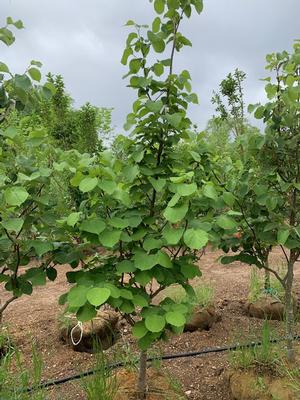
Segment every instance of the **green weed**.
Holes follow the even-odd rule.
[[[96,360],[94,368],[96,372],[92,375],[88,377],[81,380],[81,385],[86,395],[86,400],[99,400],[101,397],[101,400],[113,400],[116,395],[118,386],[116,378],[111,370],[107,367],[108,361],[105,356],[103,352],[102,353],[97,345]]]
[[[35,387],[39,385],[41,381],[41,379],[43,364],[40,356],[34,344],[32,347],[31,368],[24,367],[24,361],[20,352],[16,348],[14,352],[10,353],[1,360],[0,369],[0,399],[11,400],[46,400],[46,395],[44,389],[38,389],[31,392],[27,392],[27,387]]]

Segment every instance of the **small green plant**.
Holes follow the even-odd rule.
[[[263,296],[268,295],[274,297],[275,300],[284,301],[284,288],[278,280],[272,276],[270,278],[270,284],[267,290],[264,286],[264,278],[262,274],[258,271],[257,267],[252,267],[250,277],[249,291],[248,298],[249,302],[255,302]],[[280,267],[278,267],[278,272],[280,275]]]
[[[25,367],[23,358],[21,354],[17,349],[12,353],[10,353],[1,360],[0,369],[0,399],[11,400],[46,400],[46,395],[44,389],[37,389],[30,392],[26,391],[28,387],[36,388],[40,385],[43,365],[42,360],[34,344],[32,348],[31,368]],[[14,368],[12,371],[12,364]]]
[[[9,334],[8,330],[4,327],[3,326],[0,330],[0,360],[10,354],[14,351],[14,347]]]
[[[253,369],[257,371],[266,371],[273,374],[278,374],[279,372],[280,356],[281,352],[279,346],[272,344],[271,337],[271,331],[270,326],[268,321],[264,321],[261,337],[257,340],[260,341],[260,345],[254,345],[250,347],[242,347],[237,350],[231,352],[229,356],[229,360],[232,367],[236,369]]]
[[[104,353],[100,351],[100,346],[95,341],[94,345],[96,346],[96,360],[95,367],[96,373],[89,377],[83,378],[81,383],[83,389],[86,394],[86,400],[113,400],[116,395],[118,386],[116,377],[113,373],[111,369],[107,368],[108,363]]]
[[[194,290],[195,296],[191,297],[187,296],[186,292],[181,286],[177,285],[172,286],[167,289],[163,292],[164,296],[172,299],[176,303],[183,303],[188,304],[192,306],[196,306],[207,307],[213,304],[214,294],[214,290],[212,286],[203,283],[198,285],[193,288]]]

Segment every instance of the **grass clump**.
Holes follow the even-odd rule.
[[[106,366],[110,363],[109,362],[101,349],[101,345],[95,340],[93,345],[95,350],[95,363],[94,367],[95,373],[88,377],[82,378],[81,383],[82,388],[86,395],[86,400],[114,400],[116,396],[118,387],[116,376],[115,376],[113,371]]]
[[[41,383],[41,379],[43,366],[42,360],[34,344],[32,347],[31,368],[25,367],[25,363],[20,352],[16,349],[12,352],[9,353],[1,359],[0,366],[0,399],[11,400],[46,400],[46,395],[45,390],[37,388]],[[30,387],[37,389],[30,392],[26,391]],[[28,365],[28,361],[26,358],[26,365]]]
[[[229,359],[230,365],[235,369],[249,370],[250,369],[254,370],[258,373],[263,372],[273,375],[280,375],[280,368],[282,351],[279,345],[272,343],[271,331],[269,323],[266,319],[263,324],[261,337],[256,341],[261,344],[254,344],[249,347],[245,345],[245,348],[241,342],[242,347],[229,353]]]
[[[183,287],[178,285],[172,286],[167,289],[163,291],[164,297],[170,297],[174,302],[179,303],[186,303],[194,307],[198,306],[204,308],[213,305],[214,299],[214,290],[212,286],[203,283],[194,287],[195,297],[192,298],[187,295]]]
[[[257,267],[252,267],[251,270],[249,288],[248,296],[248,300],[251,304],[257,301],[261,298],[268,295],[279,301],[284,301],[284,289],[281,284],[276,277],[270,276],[270,287],[266,289],[265,286],[265,282],[264,271],[258,271]],[[280,273],[280,267],[279,270]]]

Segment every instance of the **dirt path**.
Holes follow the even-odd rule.
[[[4,316],[4,321],[8,326],[16,344],[25,355],[30,355],[33,340],[43,357],[44,367],[43,379],[58,378],[91,368],[94,356],[87,354],[73,352],[69,347],[60,343],[58,339],[57,320],[59,309],[57,304],[59,296],[69,289],[65,281],[65,273],[69,268],[64,266],[59,269],[58,279],[54,283],[50,283],[45,287],[39,287],[31,297],[27,296],[15,301]],[[250,272],[250,267],[239,263],[235,263],[228,266],[223,266],[216,261],[221,253],[207,251],[206,255],[200,260],[199,265],[203,275],[200,279],[211,284],[215,290],[216,307],[222,318],[220,322],[216,323],[210,331],[187,333],[171,338],[168,342],[161,345],[161,350],[165,353],[172,353],[199,350],[209,347],[222,346],[236,342],[241,337],[253,336],[260,329],[262,321],[255,319],[249,319],[244,312],[244,303],[247,298]],[[228,367],[228,357],[225,353],[195,358],[183,359],[164,363],[162,367],[167,369],[173,377],[181,383],[189,399],[196,400],[231,400],[228,391],[225,378],[225,372]],[[85,399],[78,383],[62,385],[59,389],[49,391],[49,399]],[[134,342],[129,331],[125,331],[121,340],[118,344],[119,348]],[[281,263],[281,255],[278,251],[272,255],[272,262],[275,266]],[[296,286],[300,288],[300,271],[297,266],[295,276]],[[283,331],[283,323],[271,322],[272,326],[278,331]],[[1,300],[7,296],[0,291]]]

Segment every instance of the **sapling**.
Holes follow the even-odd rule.
[[[299,186],[300,178],[299,149],[300,143],[299,135],[300,119],[300,44],[297,40],[291,54],[285,51],[267,56],[267,69],[275,73],[275,82],[272,82],[272,78],[267,78],[266,91],[269,101],[264,105],[251,106],[250,111],[255,110],[255,117],[263,120],[266,124],[265,136],[249,138],[249,151],[254,151],[262,173],[258,175],[253,170],[244,171],[243,178],[236,187],[238,195],[234,201],[234,208],[240,212],[240,219],[242,226],[247,226],[249,234],[249,245],[245,244],[237,256],[225,257],[225,262],[236,259],[262,267],[274,274],[284,288],[285,294],[287,350],[287,356],[290,361],[294,360],[293,336],[294,316],[292,292],[294,273],[294,266],[300,254],[300,234],[299,227],[300,217]],[[266,249],[270,248],[276,245],[280,247],[285,261],[286,269],[283,277],[274,269],[263,263],[258,252],[261,241]],[[244,199],[253,204],[251,208],[244,208]],[[252,246],[256,242],[256,249]]]
[[[54,149],[50,146],[46,131],[41,125],[34,128],[23,128],[21,116],[18,123],[10,124],[10,116],[12,112],[22,110],[38,101],[50,96],[53,88],[50,84],[38,85],[41,79],[40,62],[32,61],[23,74],[13,74],[5,63],[0,62],[0,185],[1,192],[0,199],[0,282],[10,294],[9,298],[0,305],[0,324],[3,313],[12,302],[24,294],[31,295],[33,286],[44,284],[47,278],[54,280],[57,272],[53,266],[51,255],[59,248],[59,237],[64,232],[58,233],[55,221],[55,215],[52,201],[46,194],[47,188],[50,184],[53,173],[52,162],[54,155]],[[14,21],[8,16],[6,26],[0,29],[0,41],[9,46],[13,43],[15,39],[11,28],[22,29],[24,24],[20,21]],[[31,259],[35,259],[35,266],[30,265]]]
[[[203,148],[198,153],[189,144],[189,140],[194,137],[190,120],[187,116],[188,103],[198,103],[197,95],[191,92],[190,75],[188,71],[175,72],[174,63],[175,54],[184,46],[190,46],[191,42],[179,32],[179,27],[183,17],[190,17],[193,9],[200,13],[203,7],[201,0],[155,0],[154,7],[158,15],[153,22],[151,28],[128,21],[126,25],[134,29],[128,36],[121,63],[130,67],[126,77],[130,77],[129,86],[137,91],[138,97],[134,103],[132,113],[128,114],[125,129],[133,129],[130,138],[120,139],[118,143],[118,158],[110,151],[101,152],[98,157],[79,162],[71,183],[89,196],[73,221],[74,232],[82,237],[83,244],[99,244],[106,250],[102,260],[92,267],[88,264],[81,270],[68,273],[69,282],[76,284],[62,299],[81,321],[93,319],[101,305],[107,303],[120,312],[132,327],[141,350],[139,374],[136,391],[139,399],[144,399],[146,395],[146,371],[147,349],[157,340],[166,338],[167,331],[182,333],[189,311],[185,304],[177,304],[168,297],[158,304],[154,300],[162,290],[173,284],[180,284],[190,297],[195,295],[188,281],[201,274],[196,263],[198,258],[197,251],[204,247],[210,238],[212,210],[217,201],[216,189],[210,178],[211,172],[206,153]],[[75,164],[70,164],[68,154],[64,154],[59,165],[66,170],[71,171]],[[156,60],[156,54],[169,53],[160,60]],[[127,150],[119,152],[123,142]]]

